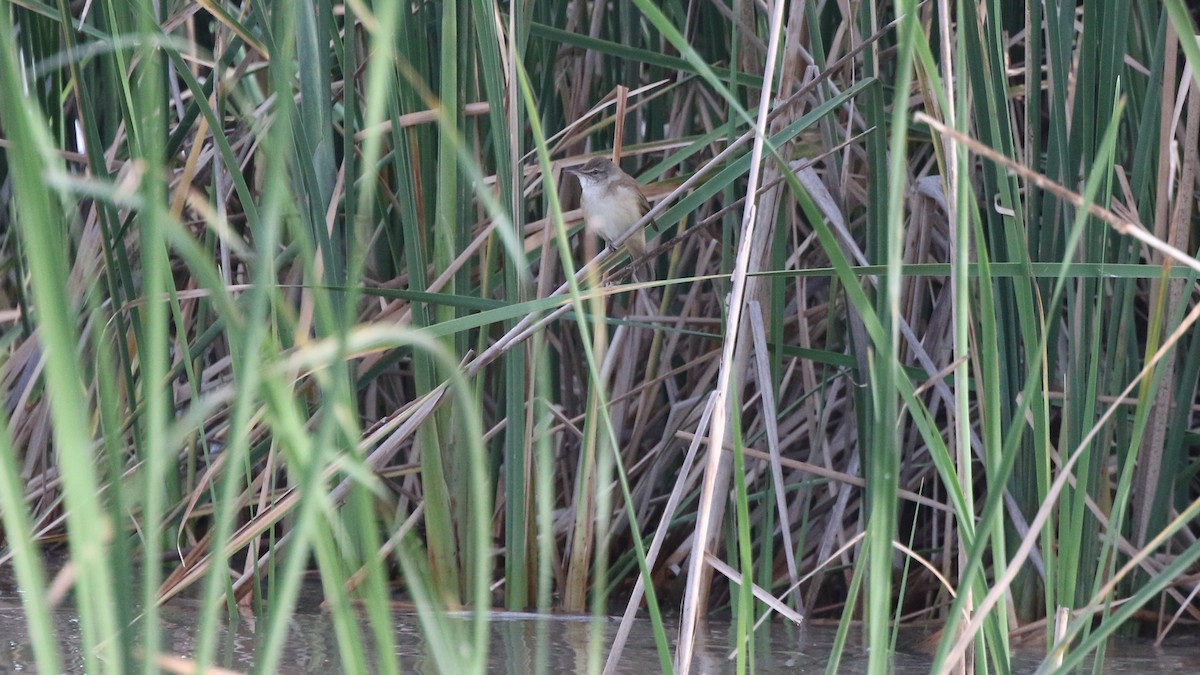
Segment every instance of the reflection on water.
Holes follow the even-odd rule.
[[[498,612],[491,621],[490,670],[494,672],[557,674],[587,672],[593,652],[602,660],[618,628],[615,620],[596,622],[576,617],[540,617]],[[754,644],[755,671],[762,673],[824,673],[835,634],[832,626],[810,626],[800,629],[778,624],[762,628]],[[311,609],[296,614],[289,625],[285,651],[278,672],[286,674],[315,673],[326,675],[342,672],[332,623],[326,614]],[[1183,635],[1158,649],[1148,642],[1112,642],[1106,654],[1104,673],[1193,673],[1200,653],[1200,638]],[[35,668],[19,598],[5,572],[0,574],[0,672],[34,672]],[[415,614],[398,612],[393,618],[397,660],[403,672],[437,673],[435,665],[428,655]],[[257,638],[256,621],[240,618],[224,626],[219,640],[218,665],[240,671],[252,671]],[[192,602],[182,599],[162,608],[163,648],[180,656],[189,657],[195,645],[196,610]],[[727,659],[732,647],[732,626],[727,622],[711,622],[699,636],[694,672],[711,673],[733,672],[734,662]],[[623,655],[620,672],[642,674],[658,671],[659,659],[649,621],[642,618],[632,632]],[[70,672],[83,672],[78,623],[73,612],[63,608],[54,614],[65,668]],[[894,673],[929,673],[930,655],[901,648],[894,661]],[[866,673],[866,659],[859,636],[852,636],[837,672],[842,673]],[[1042,656],[1032,649],[1014,656],[1014,673],[1033,672]],[[903,632],[899,644],[916,644],[922,635]],[[381,655],[368,651],[367,663],[374,663]],[[454,618],[466,634],[468,619]],[[305,599],[301,606],[316,607],[316,603]],[[672,642],[676,636],[672,626],[667,633]],[[363,635],[370,632],[364,623]]]

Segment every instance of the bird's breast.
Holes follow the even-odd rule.
[[[584,190],[581,199],[587,228],[595,233],[610,240],[620,235],[641,218],[640,201],[637,194],[625,194],[621,191],[614,191],[601,187],[590,190]]]

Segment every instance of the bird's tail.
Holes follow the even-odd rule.
[[[625,242],[625,247],[630,256],[630,260],[633,267],[629,273],[634,283],[647,283],[654,280],[654,269],[652,261],[646,257],[647,245],[644,232],[640,231],[627,238]],[[655,295],[651,289],[643,289],[636,292],[639,310],[651,316],[658,314]]]

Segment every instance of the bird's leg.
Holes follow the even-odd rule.
[[[605,243],[604,249],[597,255],[597,260],[602,260],[607,259],[610,255],[618,250],[608,238],[602,238]],[[605,279],[602,284],[604,286],[609,286],[613,284],[612,277],[612,265],[608,264],[608,269],[600,268],[601,276]]]

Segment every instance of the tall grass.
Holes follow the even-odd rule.
[[[753,668],[752,632],[762,619],[839,618],[839,639],[826,667],[836,673],[844,650],[868,647],[871,671],[886,672],[901,624],[936,626],[933,668],[1009,671],[1016,640],[1043,641],[1046,671],[1078,666],[1118,631],[1163,637],[1194,615],[1198,466],[1191,423],[1200,366],[1192,234],[1200,175],[1200,54],[1194,20],[1181,1],[1067,3],[678,2],[156,3],[0,3],[0,165],[4,426],[0,433],[1,556],[16,571],[38,668],[55,672],[63,662],[48,608],[68,600],[79,618],[88,672],[156,672],[171,665],[156,609],[186,592],[199,599],[194,664],[216,666],[219,621],[241,608],[259,616],[256,669],[275,672],[306,571],[316,570],[346,672],[399,671],[396,662],[367,663],[362,646],[394,653],[393,601],[414,604],[435,665],[451,673],[485,669],[490,609],[588,612],[628,607],[613,643],[592,624],[590,668],[617,668],[633,617],[649,614],[662,669],[687,672],[704,617],[734,619],[738,671]],[[578,188],[560,169],[595,155],[617,156],[651,196],[649,261],[598,248],[579,228]],[[655,281],[634,281],[628,267],[648,262]],[[865,645],[849,645],[850,626],[862,622]],[[49,567],[43,554],[63,550],[70,563]]]

